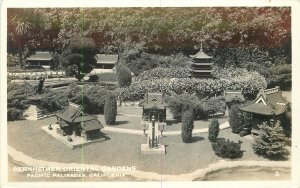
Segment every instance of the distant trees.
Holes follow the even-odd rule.
[[[209,130],[208,134],[209,132],[208,137],[210,142],[216,142],[217,140],[217,138],[219,134],[220,129],[219,127],[220,125],[217,119],[212,119],[212,120],[209,126]]]
[[[105,121],[107,125],[111,125],[115,124],[116,117],[117,113],[117,100],[116,96],[112,93],[108,93],[110,94],[107,94],[105,102],[104,111]]]
[[[259,126],[260,130],[259,138],[258,136],[255,140],[255,143],[253,144],[253,148],[256,153],[265,157],[273,159],[280,159],[285,157],[288,153],[288,152],[285,147],[287,139],[281,126],[280,121],[277,121],[275,125],[275,126],[266,123],[266,122]]]
[[[125,87],[130,86],[132,80],[132,76],[130,71],[125,64],[121,63],[118,63],[116,66],[116,74],[118,85],[121,87]]]
[[[191,143],[192,141],[192,133],[194,126],[194,119],[193,115],[194,116],[192,111],[190,110],[188,110],[184,112],[182,116],[182,128],[181,135],[183,142],[187,143]]]
[[[84,77],[84,73],[88,73],[91,72],[95,65],[96,61],[95,56],[96,52],[94,40],[90,38],[74,38],[72,39],[71,39],[69,44],[68,49],[63,52],[61,58],[61,64],[64,68],[67,74],[71,76],[75,75],[75,76],[79,81]]]
[[[233,133],[237,133],[238,134],[242,131],[243,125],[243,116],[239,113],[241,113],[237,105],[232,105],[234,106],[231,106],[229,113],[229,123]]]

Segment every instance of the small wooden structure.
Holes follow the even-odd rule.
[[[97,54],[96,53],[95,58],[97,61],[95,66],[93,70],[94,73],[111,72],[113,72],[115,66],[118,61],[118,55],[111,55],[101,54]]]
[[[189,56],[193,58],[193,61],[189,63],[191,64],[191,65],[189,69],[190,73],[190,77],[199,78],[211,78],[213,77],[212,72],[212,67],[213,63],[211,61],[212,57],[204,53],[202,47],[202,42],[201,44],[201,48],[199,52],[194,55],[191,55]]]
[[[36,53],[32,55],[27,58],[26,59],[26,66],[29,67],[43,67],[49,70],[53,63],[53,58],[51,53],[46,51],[47,52],[34,52]]]
[[[241,107],[239,108],[242,112],[243,113],[250,113],[252,117],[252,128],[257,130],[258,129],[257,125],[264,123],[262,122],[271,121],[269,120],[275,121],[276,119],[280,119],[288,110],[288,102],[283,98],[282,93],[279,87],[277,85],[277,87],[260,91],[257,96],[256,99],[249,104]]]
[[[161,123],[165,123],[166,119],[166,107],[168,107],[168,105],[165,101],[164,96],[164,94],[160,93],[146,93],[145,98],[139,102],[139,106],[143,107],[142,122],[151,122],[151,119],[153,115],[155,117],[155,121]]]
[[[230,108],[231,105],[238,104],[245,102],[245,99],[243,95],[242,96],[242,91],[240,90],[225,90],[223,94],[223,96],[225,99],[226,105]]]
[[[79,105],[73,103],[69,103],[69,106],[66,108],[64,112],[55,114],[57,117],[60,128],[56,131],[59,133],[66,135],[70,135],[75,134],[75,136],[81,136],[85,138],[87,139],[85,140],[91,140],[96,139],[100,137],[100,133],[103,126],[98,120],[97,117],[93,116],[86,115],[81,109]]]

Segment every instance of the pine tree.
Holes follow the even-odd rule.
[[[233,105],[230,109],[229,116],[229,123],[233,133],[237,133],[238,134],[242,131],[243,125],[243,117],[239,115],[240,111],[241,110],[239,110],[237,105]]]
[[[219,125],[220,125],[217,119],[212,119],[212,120],[209,127],[209,133],[208,137],[211,142],[215,142],[216,141],[219,134]]]
[[[187,143],[191,143],[192,141],[192,131],[194,127],[194,117],[193,113],[189,110],[188,110],[184,112],[182,118],[182,130],[181,134],[183,142]]]
[[[286,138],[283,129],[280,124],[280,121],[277,121],[274,127],[273,126],[266,123],[266,122],[259,126],[259,127],[261,131],[259,135],[260,136],[255,139],[255,143],[253,144],[253,148],[256,153],[265,157],[273,159],[277,159],[284,158],[288,153],[288,152],[285,147],[286,145]]]
[[[111,125],[115,124],[116,117],[117,113],[117,101],[116,97],[113,93],[109,93],[106,98],[105,103],[104,109],[105,121],[107,125]]]

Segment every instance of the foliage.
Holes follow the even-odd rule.
[[[113,73],[100,73],[95,75],[98,77],[98,81],[109,82],[116,82],[117,78],[116,77],[116,73],[112,72]]]
[[[187,110],[183,113],[182,118],[182,128],[181,135],[183,142],[187,143],[191,143],[192,141],[192,131],[194,127],[194,119],[193,115],[194,116],[192,111],[191,110]]]
[[[269,86],[272,87],[276,86],[280,86],[281,89],[285,90],[289,90],[291,89],[292,79],[292,69],[291,64],[281,64],[274,65],[271,69],[272,74],[270,75],[269,82]]]
[[[233,133],[237,133],[238,134],[242,131],[243,125],[243,118],[238,106],[239,105],[235,105],[231,106],[229,113],[229,123]]]
[[[61,57],[61,64],[64,68],[66,72],[69,76],[75,75],[79,81],[83,78],[83,74],[91,72],[96,63],[95,55],[96,53],[95,44],[92,38],[74,38],[72,39],[71,39],[67,50],[65,50]]]
[[[219,134],[220,129],[219,127],[220,125],[217,119],[212,119],[210,124],[209,127],[209,133],[208,137],[211,143],[212,142],[216,142],[217,138]]]
[[[148,80],[154,79],[169,78],[186,78],[189,76],[189,72],[187,67],[178,67],[172,66],[174,67],[164,68],[160,67],[145,71],[136,78],[138,82],[139,81]]]
[[[112,93],[108,93],[106,99],[104,109],[105,121],[107,125],[111,125],[115,124],[116,117],[117,113],[117,101],[116,96]]]
[[[26,109],[29,107],[28,100],[27,102],[26,97],[35,94],[36,89],[34,86],[27,83],[21,85],[12,83],[9,83],[7,89],[7,117],[9,121],[21,119],[24,111]]]
[[[226,109],[226,105],[224,97],[220,96],[222,97],[216,97],[206,98],[201,100],[202,112],[197,114],[199,118],[208,118],[209,116],[213,116],[215,114],[220,113],[225,114]]]
[[[277,159],[285,158],[288,153],[288,152],[285,147],[286,145],[286,138],[284,134],[284,132],[281,126],[280,121],[277,121],[274,127],[271,125],[266,123],[266,122],[259,126],[261,133],[260,131],[259,137],[256,138],[254,143],[253,146],[254,151],[259,155],[266,157],[266,158]]]
[[[243,116],[243,125],[242,129],[239,134],[241,135],[239,136],[244,136],[250,134],[253,126],[253,121],[256,121],[253,118],[251,113],[244,113]]]
[[[104,107],[106,95],[108,91],[100,86],[96,86],[84,88],[80,88],[77,84],[73,83],[65,89],[60,91],[58,90],[51,90],[45,94],[45,96],[43,100],[42,101],[42,105],[46,108],[51,112],[63,109],[71,102],[82,105],[83,108],[86,113],[92,114],[96,114],[103,113],[104,111]]]
[[[240,72],[232,73],[233,69],[224,69],[223,71],[219,71],[220,78],[213,79],[175,78],[166,78],[137,81],[133,82],[129,87],[123,88],[119,88],[117,92],[122,100],[137,100],[142,99],[144,95],[147,91],[152,92],[161,92],[168,93],[173,92],[179,94],[186,92],[191,94],[192,93],[202,94],[205,96],[217,95],[221,95],[224,90],[242,90],[245,97],[250,98],[255,97],[258,92],[261,88],[266,88],[266,82],[264,78],[255,72],[250,72],[243,70]],[[227,74],[233,76],[223,78],[222,74],[226,75]]]
[[[241,144],[242,142],[240,141],[237,143],[234,142],[229,140],[225,140],[224,138],[217,138],[215,143],[212,143],[212,147],[216,155],[223,158],[228,158],[232,159],[239,158],[243,156],[243,151],[241,151]]]
[[[186,56],[181,53],[174,55],[165,56],[165,55],[152,54],[144,52],[136,51],[134,51],[130,50],[133,52],[129,53],[124,52],[121,56],[120,61],[121,61],[125,62],[128,67],[134,74],[135,75],[139,75],[145,72],[147,72],[143,77],[147,76],[148,72],[147,71],[151,71],[150,75],[155,75],[153,76],[159,75],[152,71],[151,70],[158,68],[162,68],[157,70],[162,72],[163,74],[167,75],[169,74],[174,75],[177,77],[173,72],[170,71],[175,70],[176,70],[180,77],[187,77],[186,73],[184,73],[188,71],[180,68],[181,67],[186,67],[190,58]],[[172,69],[164,69],[163,68],[174,68]],[[169,72],[165,73],[164,73],[164,70]],[[185,72],[181,73],[181,70]]]
[[[116,70],[116,74],[118,85],[121,87],[125,87],[130,86],[132,80],[132,76],[131,73],[127,67],[127,66],[121,63],[119,63],[118,65],[117,63]]]

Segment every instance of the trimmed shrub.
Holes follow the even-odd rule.
[[[117,101],[116,96],[112,93],[108,93],[106,99],[104,109],[105,121],[107,125],[111,125],[115,124],[116,117],[117,113]]]
[[[242,142],[240,141],[237,143],[234,142],[229,140],[225,140],[224,138],[217,138],[215,143],[212,143],[212,147],[216,155],[223,158],[228,158],[233,159],[242,157],[244,151],[241,151],[241,144]]]
[[[210,141],[211,142],[215,142],[219,134],[219,125],[220,125],[217,119],[212,119],[212,120],[209,127],[209,133],[208,137]]]
[[[132,80],[132,76],[130,71],[127,67],[126,65],[119,63],[118,65],[117,63],[116,70],[116,74],[118,85],[121,87],[125,87],[130,86]]]
[[[241,113],[237,105],[233,105],[230,109],[229,114],[229,123],[233,133],[239,134],[242,130],[243,126],[243,119],[242,115],[239,115],[239,113]]]
[[[7,117],[8,121],[12,121],[22,119],[23,115],[23,112],[25,111],[14,108],[7,108]]]
[[[192,139],[192,131],[194,127],[194,119],[193,115],[194,116],[192,111],[190,110],[188,110],[184,112],[182,116],[182,132],[181,130],[182,141],[186,143],[191,143]]]
[[[261,133],[260,131],[259,137],[256,138],[254,143],[253,146],[254,151],[259,155],[272,159],[281,159],[285,158],[288,153],[287,149],[285,148],[287,139],[282,128],[280,124],[280,121],[277,121],[274,127],[266,122],[259,126]]]

